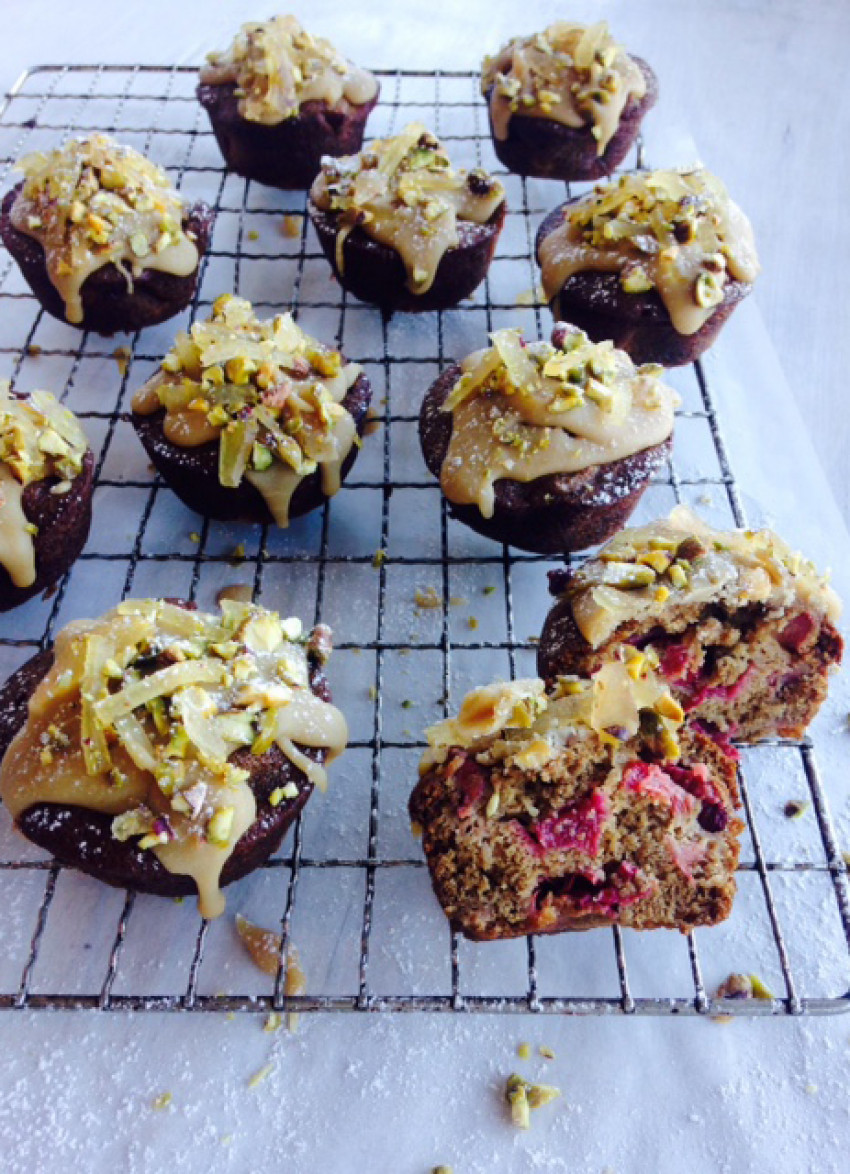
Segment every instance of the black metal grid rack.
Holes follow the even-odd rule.
[[[416,118],[435,129],[459,163],[490,166],[507,184],[510,213],[489,278],[474,299],[454,311],[388,320],[338,290],[308,225],[302,195],[270,191],[226,174],[195,96],[191,67],[36,67],[18,81],[0,114],[0,167],[8,188],[13,161],[29,150],[51,147],[72,133],[106,129],[169,168],[185,191],[214,205],[218,219],[193,314],[227,290],[239,291],[269,313],[291,306],[304,326],[363,364],[373,383],[379,423],[343,491],[324,509],[283,533],[207,522],[185,511],[149,469],[122,411],[190,315],[122,340],[82,334],[43,315],[9,259],[0,260],[0,372],[23,390],[44,385],[63,397],[82,419],[98,458],[94,529],[84,554],[54,595],[0,618],[0,667],[5,675],[51,640],[58,626],[129,594],[187,594],[205,606],[226,581],[248,581],[263,601],[332,623],[338,634],[330,678],[353,731],[350,748],[326,798],[315,797],[276,857],[229,893],[229,907],[281,928],[281,958],[294,942],[308,979],[305,993],[286,996],[283,964],[275,982],[258,975],[240,956],[229,918],[204,924],[190,905],[112,891],[45,858],[13,835],[7,815],[0,815],[0,921],[5,948],[0,963],[0,1007],[201,1010],[521,1011],[566,1013],[789,1014],[845,1011],[850,1007],[850,914],[846,879],[812,742],[775,742],[744,751],[741,780],[747,826],[736,908],[729,925],[687,936],[609,931],[473,947],[447,932],[404,815],[425,725],[445,714],[468,687],[500,673],[533,674],[533,636],[546,612],[545,559],[498,547],[454,524],[417,453],[418,400],[443,363],[481,345],[487,330],[521,324],[531,336],[546,330],[547,312],[520,291],[534,286],[533,231],[543,214],[564,196],[562,187],[507,175],[494,165],[474,74],[385,73],[369,132],[378,137]],[[699,363],[671,376],[682,396],[674,463],[649,489],[637,516],[648,518],[686,500],[719,524],[746,524],[705,371]],[[776,993],[773,999],[718,1004],[709,994],[722,976],[739,969],[758,971]],[[779,800],[809,797],[811,806],[790,832]],[[835,965],[812,965],[810,944]],[[439,606],[415,606],[424,588]]]

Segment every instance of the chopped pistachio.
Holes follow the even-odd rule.
[[[527,1089],[531,1086],[515,1073],[508,1078],[505,1091],[505,1095],[510,1107],[512,1123],[519,1129],[530,1129],[530,1110],[527,1095]]]
[[[269,1063],[254,1073],[250,1078],[247,1085],[251,1089],[255,1088],[269,1077],[274,1072],[274,1065]]]
[[[373,556],[372,561],[372,567],[376,569],[380,569],[386,561],[387,557],[387,552],[383,549],[378,549]]]
[[[554,1059],[555,1055],[554,1051],[549,1047],[545,1045],[541,1045],[538,1050],[540,1055],[544,1058],[549,1059]]]
[[[403,699],[400,706],[404,709],[410,709],[414,707],[414,702],[409,699]]]
[[[525,1060],[529,1059],[531,1054],[531,1045],[527,1042],[523,1042],[518,1045],[517,1052],[518,1057]]]
[[[247,234],[247,238],[252,241],[258,240],[260,235],[257,230],[250,230]]]
[[[173,1099],[172,1094],[169,1090],[159,1095],[152,1101],[152,1109],[159,1111],[166,1109],[171,1105]]]
[[[478,620],[473,614],[468,617],[467,623],[470,630],[476,630],[479,626]]]
[[[496,592],[496,588],[494,585],[488,584],[481,590],[484,595],[490,595]]]

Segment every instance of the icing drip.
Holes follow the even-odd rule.
[[[104,134],[93,134],[89,139],[75,140],[52,152],[27,155],[17,166],[27,177],[10,213],[14,228],[36,239],[44,249],[48,276],[65,303],[67,321],[77,325],[83,321],[82,286],[90,275],[111,262],[123,273],[131,292],[134,279],[147,269],[186,277],[198,268],[198,248],[182,227],[185,205],[163,171],[130,147],[122,146]]]
[[[200,74],[201,83],[214,84],[236,83],[239,113],[247,120],[270,125],[298,115],[301,105],[310,101],[323,101],[334,107],[344,100],[354,105],[363,105],[375,97],[378,87],[376,77],[344,60],[327,39],[309,35],[293,16],[277,16],[266,22],[244,24],[226,53],[211,52]]]
[[[482,75],[482,93],[488,94],[495,139],[503,141],[508,137],[510,118],[517,113],[525,117],[546,118],[577,129],[589,125],[597,144],[597,154],[601,157],[618,127],[623,110],[631,98],[642,99],[646,92],[646,80],[640,68],[609,35],[606,21],[587,27],[567,22],[557,22],[542,32],[526,38],[514,38],[493,58],[485,58]]]
[[[678,333],[689,336],[700,329],[723,300],[729,279],[752,283],[760,271],[751,227],[744,213],[730,199],[721,181],[703,169],[689,172],[663,171],[624,176],[614,183],[598,185],[591,193],[565,208],[563,222],[543,239],[539,247],[542,283],[547,300],[555,300],[572,274],[589,271],[617,273],[625,293],[642,293],[656,288]]]
[[[419,123],[409,125],[399,136],[375,141],[360,154],[325,161],[311,189],[310,198],[320,210],[339,213],[339,226],[336,241],[336,267],[343,273],[343,243],[354,227],[360,227],[370,237],[398,251],[407,275],[407,288],[414,294],[425,294],[432,286],[438,266],[447,250],[458,246],[458,220],[484,225],[504,201],[503,185],[480,171],[454,171],[438,140]]]
[[[493,347],[469,356],[462,364],[463,373],[442,407],[453,414],[452,438],[441,470],[441,486],[448,500],[460,504],[477,504],[484,517],[493,517],[496,481],[502,478],[525,482],[551,474],[576,472],[628,456],[663,442],[672,432],[676,394],[657,378],[658,368],[635,368],[627,354],[614,349],[611,343],[591,344],[583,333],[560,324],[553,335],[561,344],[523,343],[517,331],[505,330],[492,334]]]
[[[15,819],[40,802],[80,807],[113,816],[112,833],[119,841],[139,837],[137,847],[154,852],[166,870],[194,878],[203,916],[215,917],[225,908],[219,885],[221,872],[239,840],[257,818],[249,771],[235,767],[229,759],[240,746],[260,755],[275,744],[315,785],[325,786],[325,768],[304,754],[303,747],[325,749],[329,761],[344,749],[348,731],[342,713],[310,691],[307,646],[299,622],[251,604],[224,601],[220,617],[144,599],[121,604],[99,620],[71,623],[56,639],[53,665],[30,699],[28,722],[9,747],[0,767],[0,794]],[[284,789],[277,799],[297,797]]]

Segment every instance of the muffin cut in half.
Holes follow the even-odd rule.
[[[551,342],[526,343],[516,330],[504,329],[491,334],[492,345],[444,371],[427,392],[420,413],[420,436],[424,457],[457,518],[484,536],[531,551],[550,553],[578,550],[605,540],[626,522],[652,477],[669,455],[677,395],[658,378],[660,367],[636,368],[629,357],[609,343],[592,344],[583,332],[562,322],[555,326]]]
[[[26,396],[12,393],[8,381],[0,381],[0,611],[7,611],[53,586],[69,569],[85,545],[91,522],[94,458],[77,418],[48,392],[37,390]]]
[[[419,780],[410,799],[410,816],[420,830],[434,891],[454,929],[480,941],[617,924],[637,929],[676,928],[683,932],[723,920],[731,912],[742,823],[734,815],[739,805],[735,754],[694,727],[681,726],[682,711],[648,670],[633,676],[624,662],[610,663],[592,679],[564,678],[548,693],[538,678],[474,689],[464,700],[458,716],[430,728]]]
[[[380,94],[376,77],[346,61],[326,38],[310,36],[293,16],[277,16],[268,21],[244,24],[227,51],[210,53],[200,75],[197,97],[207,113],[228,169],[244,177],[281,189],[308,189],[318,172],[322,157],[352,154],[361,148],[366,121]]]
[[[290,520],[318,507],[335,494],[357,455],[371,397],[371,387],[362,369],[302,331],[288,312],[268,320],[258,320],[249,301],[224,294],[215,302],[210,319],[195,322],[188,333],[181,333],[162,363],[162,369],[133,396],[132,421],[155,467],[186,505],[208,517],[288,526]]]
[[[363,301],[374,303],[387,313],[448,309],[472,293],[486,275],[506,212],[503,186],[481,169],[455,170],[437,138],[417,122],[392,138],[374,141],[358,155],[325,161],[311,189],[308,209],[322,247],[341,285]]]
[[[220,615],[202,613],[185,604],[150,600],[125,601],[96,621],[76,621],[60,632],[53,650],[41,653],[15,673],[0,693],[0,794],[21,833],[61,861],[114,885],[169,896],[198,892],[201,915],[214,918],[225,908],[221,887],[257,868],[270,856],[316,785],[325,786],[324,763],[343,750],[348,734],[343,716],[332,704],[321,666],[331,650],[328,628],[305,634],[299,621],[251,604],[223,600]]]
[[[131,148],[119,144],[103,133],[72,141],[50,152],[29,154],[16,166],[25,173],[25,181],[5,195],[0,212],[0,236],[44,309],[58,319],[96,333],[132,332],[161,322],[181,312],[194,297],[200,261],[211,239],[213,214],[204,202],[186,205],[164,171]]]
[[[645,61],[629,55],[612,39],[605,20],[589,27],[561,20],[533,36],[512,38],[495,56],[485,58],[482,69],[481,90],[487,102],[494,152],[507,169],[521,175],[570,181],[594,180],[609,175],[622,161],[635,141],[644,116],[657,100],[657,78]]]
[[[563,203],[545,218],[537,233],[537,253],[543,288],[554,317],[575,323],[596,340],[611,339],[637,363],[656,362],[668,368],[693,361],[710,346],[737,303],[750,292],[759,268],[751,226],[743,212],[731,201],[722,183],[705,169],[657,171],[626,175]]]
[[[738,741],[753,742],[772,736],[801,737],[826,697],[830,670],[840,663],[843,644],[836,627],[840,612],[838,596],[811,564],[770,531],[716,531],[682,506],[668,517],[641,528],[624,530],[575,573],[552,572],[552,589],[558,597],[545,622],[538,650],[538,671],[550,681],[565,673],[592,674],[621,654],[622,645],[639,654],[656,671],[689,716]]]

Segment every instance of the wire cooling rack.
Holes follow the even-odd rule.
[[[23,75],[0,112],[0,168],[8,188],[12,163],[27,151],[50,148],[71,134],[107,130],[169,168],[186,195],[207,199],[218,215],[193,312],[137,335],[111,339],[81,333],[44,315],[8,258],[0,262],[0,369],[21,391],[43,386],[60,395],[82,418],[98,461],[93,528],[85,553],[54,594],[0,618],[0,671],[10,673],[72,618],[99,612],[126,595],[185,595],[208,607],[222,585],[246,581],[265,604],[333,625],[337,649],[329,667],[336,700],[348,716],[353,738],[325,796],[315,796],[280,851],[264,868],[228,891],[228,914],[212,924],[201,921],[193,904],[119,892],[57,865],[18,837],[0,811],[0,1007],[189,1010],[527,1011],[564,1013],[765,1014],[838,1012],[850,1008],[850,919],[846,878],[812,742],[775,741],[744,750],[740,781],[747,824],[735,911],[727,924],[687,935],[606,930],[475,946],[448,933],[405,816],[425,726],[445,715],[469,687],[498,675],[534,673],[534,639],[547,609],[546,570],[556,564],[482,540],[452,521],[419,455],[416,425],[420,397],[446,361],[480,347],[488,331],[511,324],[536,337],[549,328],[548,312],[535,303],[532,249],[536,224],[565,194],[560,184],[523,180],[499,170],[491,151],[474,74],[383,73],[381,99],[368,128],[377,137],[420,119],[441,135],[458,165],[485,165],[505,180],[510,211],[489,278],[473,299],[454,311],[384,320],[377,310],[348,299],[333,281],[307,220],[303,195],[273,191],[227,174],[194,93],[196,72],[188,67],[40,67]],[[326,508],[282,531],[208,522],[186,511],[152,472],[122,412],[180,329],[222,293],[235,289],[268,314],[291,306],[305,329],[337,345],[364,366],[374,386],[377,423],[344,489]],[[647,491],[634,521],[656,517],[685,500],[718,525],[747,524],[704,368],[699,364],[669,374],[681,396],[674,463]],[[229,916],[236,910],[281,933],[281,959],[295,946],[308,984],[302,994],[287,994],[285,966],[273,982],[244,960]],[[775,997],[720,1005],[710,994],[730,971],[757,972]],[[783,801],[808,801],[800,820],[784,819]]]

